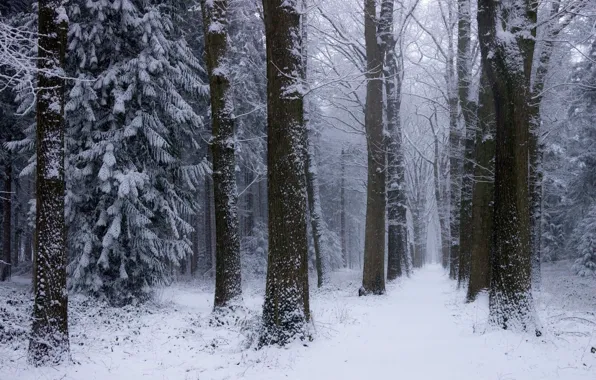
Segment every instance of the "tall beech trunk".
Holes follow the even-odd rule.
[[[242,292],[241,287],[241,275],[240,246],[237,203],[238,199],[235,175],[235,140],[230,88],[229,70],[226,59],[228,32],[228,0],[202,0],[202,7],[205,44],[206,62],[209,76],[212,130],[213,184],[214,188],[216,249],[215,292],[214,308],[225,307],[240,300]]]
[[[203,227],[204,249],[201,262],[201,274],[207,274],[212,278],[214,249],[213,238],[214,233],[213,226],[213,219],[214,209],[213,192],[214,192],[212,183],[213,179],[212,177],[206,176],[204,182],[204,215],[203,213],[204,220]]]
[[[4,262],[0,263],[0,281],[6,281],[10,279],[11,275],[13,261],[12,260],[12,230],[11,226],[12,212],[12,163],[9,155],[6,166],[4,184],[4,192],[0,194],[0,199],[2,199],[3,215],[3,245],[2,249],[3,253],[2,258]]]
[[[346,173],[345,172],[345,151],[342,147],[341,156],[341,174],[340,197],[340,233],[341,247],[343,266],[344,268],[348,267],[351,268],[351,263],[349,259],[349,254],[347,250],[347,228],[346,221],[347,223],[346,214],[346,192],[345,188],[346,184],[345,177]]]
[[[407,235],[406,206],[404,176],[405,172],[400,120],[401,90],[401,78],[395,53],[396,40],[393,34],[393,18],[394,0],[383,0],[381,10],[379,32],[385,55],[385,73],[386,115],[387,134],[386,138],[387,162],[387,219],[388,223],[387,262],[387,280],[391,281],[401,276],[404,270],[403,266],[407,259]]]
[[[474,164],[474,153],[476,129],[476,104],[470,100],[470,87],[471,81],[470,70],[473,64],[471,54],[471,13],[470,0],[458,0],[458,47],[457,56],[458,90],[459,102],[465,125],[464,152],[463,170],[461,182],[460,219],[460,243],[458,281],[460,286],[469,280],[471,251],[470,237],[472,228],[471,222],[472,216],[472,196]]]
[[[37,165],[36,178],[37,190],[36,235],[36,255],[33,318],[29,348],[29,362],[33,365],[55,365],[69,357],[68,314],[68,295],[66,287],[66,261],[67,255],[66,232],[64,216],[65,187],[64,174],[64,135],[65,131],[64,108],[64,94],[65,80],[60,76],[64,71],[65,53],[67,42],[68,19],[61,0],[38,0],[38,87],[36,101],[37,130],[36,141]]]
[[[374,294],[383,294],[385,290],[385,272],[384,268],[385,254],[386,169],[386,160],[383,125],[383,56],[381,47],[377,38],[376,0],[364,0],[364,21],[367,67],[367,75],[365,114],[365,127],[367,142],[368,160],[367,203],[365,229],[364,258],[363,267],[363,282],[359,295]]]
[[[502,3],[495,0],[480,0],[478,15],[479,35],[483,65],[492,88],[496,119],[494,227],[491,281],[489,297],[490,323],[505,329],[531,331],[536,328],[535,314],[531,290],[531,268],[529,180],[528,172],[529,154],[530,103],[531,99],[530,82],[536,31],[530,28],[536,23],[536,3],[532,0]],[[496,26],[497,20],[502,20],[505,31],[516,37],[505,43],[499,38]],[[513,9],[519,3],[522,9]]]
[[[295,338],[308,339],[307,323],[310,319],[308,280],[306,206],[307,208],[305,171],[306,151],[306,130],[304,115],[302,84],[303,63],[302,50],[302,19],[301,2],[297,0],[263,0],[267,53],[268,149],[267,158],[268,170],[269,246],[265,301],[263,311],[263,325],[259,345],[279,344],[284,345]]]
[[[453,45],[454,38],[453,37],[452,28],[447,28],[448,40],[446,71],[447,101],[449,116],[449,139],[448,143],[449,159],[449,220],[450,268],[449,275],[451,279],[456,279],[459,271],[460,237],[460,210],[463,162],[461,147],[462,133],[459,129],[458,120],[458,103],[459,99],[457,78],[456,75],[457,55]],[[455,19],[451,7],[449,7],[448,18],[447,22],[451,25]]]
[[[490,261],[492,244],[493,224],[494,178],[495,133],[494,125],[495,113],[492,91],[487,76],[483,73],[481,79],[481,85],[479,95],[478,120],[479,131],[476,136],[474,179],[474,185],[472,193],[472,213],[470,245],[471,258],[467,297],[468,302],[475,300],[480,291],[489,289],[490,283]]]

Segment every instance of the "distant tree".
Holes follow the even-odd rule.
[[[38,7],[38,85],[36,106],[37,122],[37,166],[36,181],[37,185],[36,242],[35,284],[34,293],[33,319],[29,349],[29,362],[35,366],[58,364],[69,357],[68,314],[68,293],[66,287],[66,261],[67,255],[66,232],[64,215],[65,207],[64,137],[65,133],[64,106],[65,82],[64,78],[65,56],[67,41],[68,19],[63,2],[59,0],[39,0]]]
[[[306,128],[304,120],[303,93],[303,45],[301,24],[305,10],[299,0],[263,0],[266,39],[267,61],[268,148],[267,152],[269,223],[269,248],[265,300],[263,310],[263,328],[259,342],[260,346],[274,344],[283,345],[296,338],[304,339],[308,337],[307,324],[310,319],[308,280],[308,257],[306,211],[307,206],[305,169],[306,149]]]

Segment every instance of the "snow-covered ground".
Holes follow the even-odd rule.
[[[285,348],[274,347],[256,351],[252,347],[262,302],[263,285],[248,287],[255,290],[244,295],[246,308],[227,318],[215,320],[211,318],[212,290],[198,283],[183,283],[159,291],[155,301],[140,307],[113,309],[80,296],[71,297],[71,349],[74,363],[50,368],[32,368],[26,364],[27,333],[30,302],[26,284],[20,281],[0,285],[0,380],[68,380],[72,379],[131,380],[137,379],[198,380],[232,379],[263,380],[271,379],[310,380],[393,378],[443,380],[536,380],[541,379],[596,380],[596,353],[590,352],[596,345],[596,280],[576,278],[568,270],[570,264],[545,265],[543,290],[536,295],[538,311],[545,329],[542,337],[486,329],[487,297],[482,297],[473,304],[464,304],[464,292],[456,289],[438,266],[429,266],[399,283],[390,285],[385,296],[358,297],[359,273],[345,271],[334,274],[333,285],[322,291],[313,289],[311,296],[315,341],[305,343],[297,342]]]

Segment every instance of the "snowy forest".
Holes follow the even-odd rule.
[[[370,376],[466,380],[596,379],[596,0],[0,0],[0,380],[149,379],[211,380],[238,379],[362,379]]]

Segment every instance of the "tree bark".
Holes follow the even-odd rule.
[[[529,106],[531,98],[530,81],[535,39],[529,33],[535,34],[531,28],[536,22],[536,4],[531,0],[524,0],[522,9],[515,9],[512,3],[501,3],[495,0],[480,0],[478,16],[479,34],[483,64],[492,87],[496,116],[495,190],[493,252],[491,281],[489,297],[490,323],[505,329],[532,331],[536,326],[531,288],[530,206],[528,193],[529,187],[528,169],[529,157],[528,149],[530,120]],[[502,19],[507,32],[514,36],[505,43],[497,36],[496,21]],[[508,22],[512,16],[515,22]]]
[[[202,274],[208,274],[211,278],[213,267],[213,255],[214,251],[213,246],[213,216],[214,210],[213,203],[213,196],[212,177],[206,175],[204,182],[204,223],[204,249],[201,266],[202,266],[201,270]]]
[[[458,125],[458,97],[456,71],[456,54],[453,44],[453,34],[448,27],[448,43],[446,69],[447,100],[449,115],[449,179],[449,194],[450,199],[449,206],[449,213],[450,217],[449,221],[450,229],[449,241],[450,247],[450,270],[449,274],[451,279],[456,279],[459,271],[460,237],[460,206],[461,196],[462,166],[463,162],[461,148],[461,132]],[[451,8],[449,8],[448,23],[452,24],[453,16]]]
[[[365,108],[365,128],[367,141],[368,161],[367,204],[365,228],[364,260],[363,267],[363,282],[359,295],[374,294],[383,294],[385,290],[385,272],[384,267],[385,243],[386,177],[385,179],[386,161],[383,127],[383,85],[382,74],[383,62],[382,51],[377,38],[377,29],[376,4],[375,0],[364,0],[364,17],[365,39],[367,59],[367,94]]]
[[[464,157],[462,179],[460,211],[460,235],[458,285],[460,286],[469,280],[470,270],[471,246],[469,237],[472,231],[471,219],[473,178],[474,166],[474,152],[476,128],[475,122],[476,118],[476,104],[470,100],[470,85],[471,81],[470,72],[473,63],[470,55],[471,43],[471,15],[470,0],[458,0],[458,50],[457,55],[458,89],[459,102],[465,125],[464,152]]]
[[[476,137],[474,180],[475,181],[472,193],[472,213],[470,245],[471,256],[470,269],[470,278],[468,283],[467,302],[475,300],[480,291],[489,289],[490,283],[490,261],[492,242],[493,226],[494,175],[495,135],[494,125],[495,113],[492,92],[487,76],[483,72],[479,97],[478,120],[479,130]]]
[[[351,268],[351,263],[349,259],[349,254],[347,250],[347,238],[346,199],[345,188],[346,184],[345,177],[345,151],[342,147],[341,156],[341,174],[340,197],[340,235],[342,256],[343,266],[344,268],[348,267]]]
[[[442,267],[445,269],[449,268],[450,260],[449,227],[448,223],[447,210],[445,211],[444,196],[442,196],[440,178],[439,149],[439,141],[438,136],[432,121],[432,117],[428,119],[434,136],[433,139],[434,154],[433,167],[433,181],[435,201],[437,207],[441,236],[441,259]]]
[[[269,246],[265,301],[263,311],[263,328],[258,345],[278,344],[283,345],[296,338],[308,339],[307,324],[310,318],[308,283],[305,164],[306,154],[306,129],[304,121],[302,82],[303,65],[302,54],[302,14],[298,0],[263,0],[266,37],[268,93],[268,149],[267,160],[268,168]]]
[[[12,232],[11,224],[12,214],[12,164],[9,156],[7,161],[5,173],[4,186],[4,192],[0,194],[0,197],[3,202],[2,209],[3,207],[3,257],[2,259],[4,262],[0,264],[0,281],[5,281],[9,280],[11,276],[12,266]]]
[[[235,143],[233,109],[231,102],[229,71],[226,60],[228,32],[228,0],[203,0],[202,7],[205,43],[205,53],[210,85],[212,133],[213,180],[215,209],[216,241],[215,299],[214,308],[227,307],[241,300],[242,291],[241,280],[240,246],[237,203],[238,199],[235,172]]]
[[[394,0],[383,0],[380,17],[381,23],[379,30],[385,55],[385,72],[386,114],[387,134],[386,138],[387,162],[387,216],[388,226],[387,259],[387,280],[391,281],[402,275],[403,270],[402,265],[407,259],[407,238],[406,205],[404,179],[404,159],[402,142],[400,116],[401,94],[401,77],[395,52],[396,41],[393,35],[393,18]]]
[[[38,88],[36,109],[37,123],[36,149],[37,153],[37,170],[36,175],[37,187],[36,238],[35,294],[32,326],[29,349],[29,361],[33,366],[57,364],[69,357],[68,318],[68,299],[66,285],[66,232],[64,216],[65,185],[64,178],[64,135],[65,131],[64,108],[64,84],[63,73],[67,40],[68,20],[61,0],[39,0],[38,5],[38,45]]]
[[[317,286],[320,288],[328,282],[328,264],[327,259],[324,255],[322,243],[323,231],[323,224],[322,213],[318,180],[318,172],[316,162],[315,151],[312,136],[307,135],[306,175],[307,190],[311,228],[313,236],[313,242],[315,253],[315,259],[317,275]]]

